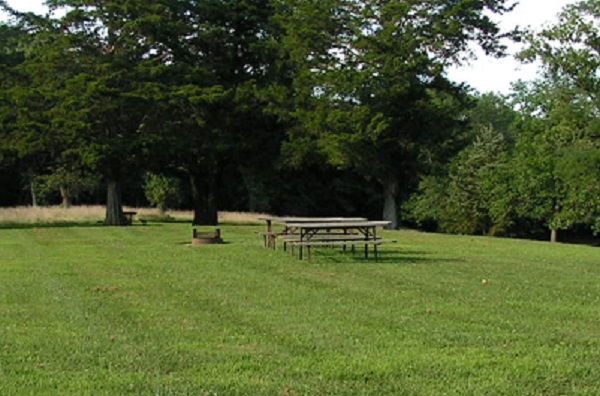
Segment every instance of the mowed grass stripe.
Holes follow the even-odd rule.
[[[3,338],[0,342],[0,394],[347,394],[593,394],[599,377],[594,368],[598,359],[599,273],[594,264],[595,249],[577,246],[391,231],[385,235],[400,242],[383,248],[381,263],[337,250],[318,249],[314,263],[301,262],[284,252],[263,249],[258,233],[262,227],[228,225],[222,226],[227,245],[188,247],[191,230],[186,224],[170,224],[122,228],[84,227],[2,230],[2,256],[7,258],[0,267]]]

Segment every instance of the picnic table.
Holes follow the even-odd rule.
[[[289,217],[267,216],[263,216],[258,218],[258,219],[266,222],[267,228],[266,232],[262,233],[264,239],[265,247],[275,248],[275,237],[279,235],[286,235],[294,232],[294,229],[288,225],[294,223],[312,223],[321,222],[323,223],[334,222],[338,223],[360,221],[366,221],[366,218],[356,217],[351,218],[345,217]],[[273,232],[273,223],[281,224],[285,227],[281,233],[277,233]]]
[[[267,231],[271,233],[273,223],[286,224],[291,222],[298,223],[323,222],[335,222],[356,221],[360,221],[367,220],[366,218],[356,217],[351,218],[347,217],[290,217],[268,216],[263,216],[258,218],[258,219],[266,222],[267,226]]]
[[[136,211],[123,211],[123,216],[124,216],[127,223],[127,224],[131,225],[133,222],[133,217],[138,214],[137,213]]]
[[[365,258],[368,259],[369,255],[369,244],[373,247],[376,262],[378,258],[377,246],[386,243],[394,243],[397,241],[387,240],[383,240],[377,233],[377,228],[389,225],[390,221],[353,220],[346,218],[340,221],[310,221],[286,222],[285,224],[290,233],[279,235],[284,241],[284,250],[286,243],[290,243],[293,255],[295,246],[299,248],[299,259],[303,260],[303,248],[307,249],[309,263],[312,259],[311,248],[317,246],[333,246],[340,245],[345,247],[349,244],[353,249],[355,245],[364,245]]]

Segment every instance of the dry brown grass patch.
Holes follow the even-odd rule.
[[[74,206],[67,208],[59,206],[24,206],[4,208],[0,208],[0,223],[9,224],[15,224],[24,223],[28,224],[47,223],[102,221],[105,217],[105,206],[95,205],[93,206]],[[258,219],[261,215],[256,213],[230,212],[219,212],[219,222],[242,223],[261,223]],[[139,218],[159,219],[161,217],[159,211],[153,208],[141,208],[125,207],[124,210],[129,211],[136,211]],[[183,221],[191,221],[193,218],[193,211],[186,211],[170,210],[165,214],[171,219]]]

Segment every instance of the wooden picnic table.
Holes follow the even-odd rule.
[[[353,221],[333,222],[290,222],[285,225],[299,232],[299,239],[295,243],[299,248],[299,259],[302,260],[303,256],[303,247],[306,246],[310,255],[310,246],[324,245],[329,243],[342,244],[365,244],[365,258],[368,258],[369,244],[373,244],[376,260],[377,258],[377,245],[384,242],[378,240],[377,232],[377,228],[389,225],[391,221],[384,221],[357,220]],[[334,234],[330,237],[327,235],[333,231],[340,231],[340,233]],[[363,238],[356,238],[356,231]]]
[[[123,211],[122,213],[125,218],[126,222],[130,225],[131,225],[133,221],[133,217],[138,214],[137,213],[136,211]]]
[[[263,216],[258,218],[258,219],[266,222],[267,226],[267,231],[272,233],[272,224],[274,223],[288,225],[286,224],[291,222],[298,223],[328,222],[340,222],[359,221],[363,221],[367,220],[366,218],[356,217],[348,218],[350,217],[290,217],[268,216]]]
[[[356,217],[351,218],[345,217],[294,217],[264,216],[258,217],[258,219],[266,222],[267,228],[266,232],[262,233],[264,239],[265,247],[270,247],[275,248],[274,239],[277,234],[273,232],[273,224],[280,224],[284,225],[284,229],[281,234],[287,234],[293,232],[293,229],[287,225],[293,223],[314,223],[318,222],[329,223],[333,222],[340,223],[347,222],[364,221],[368,220],[366,218]]]

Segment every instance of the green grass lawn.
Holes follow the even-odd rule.
[[[596,395],[600,394],[600,249],[589,247],[514,240],[427,234],[408,231],[388,232],[384,237],[398,240],[397,245],[383,245],[379,263],[340,250],[316,249],[313,263],[302,262],[284,252],[265,249],[258,233],[265,227],[244,225],[221,225],[226,245],[190,247],[191,226],[178,223],[125,227],[78,226],[0,228],[0,395],[529,395]]]

